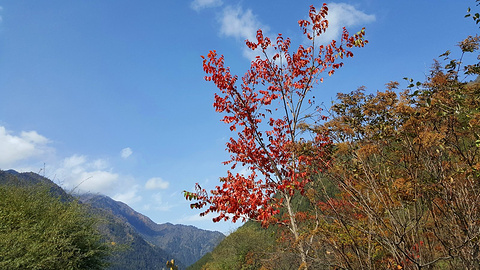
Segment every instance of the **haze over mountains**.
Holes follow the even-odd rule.
[[[145,240],[149,243],[164,250],[174,258],[176,258],[187,266],[194,263],[205,254],[213,249],[225,236],[221,233],[199,229],[193,226],[181,225],[174,225],[169,223],[163,224],[158,224],[154,222],[149,218],[135,211],[126,204],[114,200],[107,196],[90,194],[79,195],[79,200],[96,208],[105,210],[117,217],[130,226]]]
[[[137,212],[124,203],[116,201],[107,196],[96,194],[81,194],[76,196],[83,203],[91,206],[90,211],[102,217],[98,227],[104,236],[106,242],[114,246],[114,251],[110,259],[112,263],[109,269],[115,270],[138,269],[162,269],[168,260],[174,259],[181,270],[198,260],[205,254],[211,251],[225,237],[222,233],[199,229],[193,226],[167,224],[157,224],[147,217]],[[0,185],[33,185],[40,184],[47,185],[55,196],[59,196],[63,200],[73,200],[74,196],[66,192],[50,180],[35,173],[19,173],[13,170],[5,171],[0,171]]]

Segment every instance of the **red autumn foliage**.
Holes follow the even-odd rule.
[[[207,74],[204,80],[213,82],[219,91],[215,96],[214,106],[216,111],[224,115],[223,120],[237,136],[231,138],[226,145],[231,155],[231,159],[223,163],[231,165],[232,171],[238,164],[248,169],[251,174],[245,175],[228,171],[227,176],[221,179],[222,184],[209,193],[197,184],[195,193],[185,192],[186,199],[196,200],[192,208],[208,207],[201,215],[213,212],[219,213],[214,222],[231,218],[233,221],[251,219],[260,221],[266,226],[272,222],[277,222],[275,216],[296,191],[303,193],[305,185],[311,180],[310,176],[318,170],[307,169],[312,163],[320,165],[323,161],[325,145],[330,143],[328,137],[317,134],[312,141],[307,142],[299,136],[299,125],[303,120],[304,103],[308,99],[313,86],[323,79],[320,74],[326,72],[329,76],[344,64],[338,60],[354,55],[349,49],[353,47],[363,47],[367,42],[364,38],[364,30],[351,36],[345,28],[339,42],[333,41],[327,45],[315,45],[315,39],[327,30],[328,24],[326,17],[328,9],[325,3],[318,11],[311,5],[308,20],[299,20],[299,26],[313,45],[305,47],[301,45],[294,51],[290,51],[291,41],[279,34],[273,44],[270,38],[264,36],[261,30],[257,30],[256,41],[246,41],[247,46],[262,53],[264,57],[258,56],[251,62],[250,68],[240,80],[238,76],[231,74],[229,67],[225,67],[223,56],[218,55],[216,51],[210,51],[206,57],[202,56],[204,70]],[[313,151],[296,152],[299,144]]]

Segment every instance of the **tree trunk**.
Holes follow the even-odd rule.
[[[299,268],[299,270],[308,270],[307,257],[307,253],[304,248],[304,244],[302,240],[301,242],[300,236],[298,230],[297,223],[295,217],[295,213],[292,207],[291,202],[292,197],[289,195],[284,193],[285,203],[285,205],[288,211],[288,213],[290,224],[289,228],[292,233],[294,236],[296,248],[298,249],[300,256],[301,260],[301,264]]]

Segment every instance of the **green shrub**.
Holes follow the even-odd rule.
[[[88,215],[85,206],[76,201],[64,202],[52,196],[47,187],[39,186],[29,187],[8,186],[0,186],[0,269],[103,269],[107,266],[105,260],[107,253],[106,245],[101,243],[101,236],[96,229],[96,219]]]

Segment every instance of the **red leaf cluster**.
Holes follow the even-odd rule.
[[[302,121],[305,99],[311,107],[313,97],[308,96],[316,83],[320,74],[326,72],[330,75],[344,64],[337,60],[354,56],[348,49],[354,47],[362,47],[366,42],[363,30],[352,37],[344,28],[340,42],[333,41],[329,44],[316,46],[314,40],[328,29],[326,17],[328,9],[325,3],[320,10],[310,7],[308,20],[300,20],[299,25],[306,36],[313,44],[305,48],[302,44],[294,51],[290,51],[291,41],[279,34],[273,44],[270,38],[264,36],[262,30],[257,30],[256,41],[246,41],[247,48],[261,52],[264,57],[258,56],[252,61],[249,69],[239,81],[239,77],[231,74],[229,67],[225,67],[224,57],[211,50],[207,56],[202,56],[204,70],[207,74],[205,80],[213,82],[219,91],[214,98],[214,107],[216,111],[223,114],[223,122],[229,125],[230,131],[236,131],[236,136],[229,139],[226,145],[227,151],[231,153],[231,158],[224,163],[231,165],[232,171],[238,165],[249,170],[250,174],[245,175],[228,171],[227,176],[221,179],[222,185],[217,187],[209,193],[197,185],[194,197],[191,192],[187,198],[198,200],[191,207],[200,208],[210,205],[203,215],[213,211],[219,214],[213,221],[227,220],[250,219],[260,220],[264,226],[276,221],[274,217],[282,206],[283,200],[279,194],[290,196],[297,191],[303,194],[305,185],[310,181],[311,175],[317,173],[320,164],[324,163],[324,147],[330,143],[329,138],[319,134],[310,142],[305,142],[299,133],[298,126]],[[305,151],[297,151],[300,145]]]

